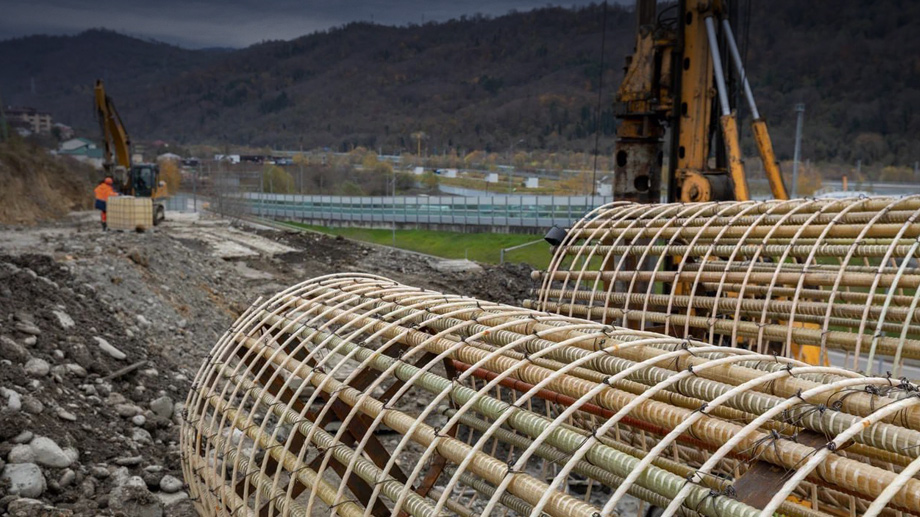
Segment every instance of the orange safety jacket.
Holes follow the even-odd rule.
[[[94,190],[96,200],[105,202],[109,197],[118,195],[113,188],[109,185],[103,182],[98,185]]]

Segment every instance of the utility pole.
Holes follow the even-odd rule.
[[[8,128],[6,121],[5,110],[3,104],[2,97],[0,97],[0,132],[2,132],[2,141],[9,141]]]
[[[259,195],[260,200],[260,216],[264,218],[264,195],[265,191],[264,184],[264,168],[260,168],[260,197]]]
[[[396,177],[396,171],[394,167],[392,170],[392,194],[392,243],[395,248],[396,242]]]
[[[795,139],[794,156],[792,180],[792,193],[791,198],[797,198],[797,185],[798,173],[801,150],[801,140],[805,107],[804,103],[799,103],[795,105],[795,110],[797,114],[796,133]]]
[[[516,145],[524,142],[524,139],[521,139],[516,142],[512,143],[509,148],[509,163],[508,188],[508,193],[510,196],[513,191],[513,174],[515,169],[514,164],[514,156],[513,152]]]
[[[195,174],[193,180],[193,212],[197,213],[197,184],[201,169],[201,162],[199,161],[198,165],[195,171]]]
[[[303,194],[304,178],[303,163],[305,159],[303,152],[303,147],[301,143],[300,149],[300,153],[298,163],[299,161],[300,184],[298,192],[302,195]]]

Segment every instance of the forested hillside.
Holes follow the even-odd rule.
[[[593,148],[598,87],[602,84],[603,109],[599,123],[602,151],[612,150],[615,125],[612,102],[626,55],[631,53],[635,29],[633,13],[621,7],[608,7],[606,55],[601,82],[601,7],[572,9],[551,7],[492,19],[477,16],[441,23],[395,27],[358,23],[288,41],[273,41],[234,51],[190,50],[97,30],[70,37],[35,36],[0,42],[0,93],[6,103],[28,105],[52,112],[57,120],[92,130],[91,91],[94,78],[103,77],[134,139],[160,138],[176,142],[343,149],[361,145],[389,152],[416,148],[418,133],[427,152],[479,149],[503,151],[514,145],[521,149],[584,150]],[[779,156],[791,157],[795,102],[806,102],[805,156],[811,159],[906,164],[920,158],[920,34],[910,22],[920,18],[920,3],[894,0],[803,3],[790,0],[751,3],[749,31],[738,26],[760,110],[770,123]]]

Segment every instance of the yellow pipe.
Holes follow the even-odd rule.
[[[764,170],[767,178],[774,198],[778,200],[788,200],[789,198],[774,151],[771,138],[767,129],[766,122],[762,119],[757,118],[752,123],[753,135],[764,166]]]
[[[738,136],[737,123],[733,112],[720,117],[721,123],[729,161],[729,170],[733,185],[734,197],[735,201],[749,201],[750,197],[745,175]]]

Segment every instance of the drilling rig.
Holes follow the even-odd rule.
[[[732,83],[739,82],[753,119],[753,133],[774,199],[788,199],[766,124],[758,111],[728,17],[731,5],[725,0],[683,0],[659,11],[655,0],[636,0],[637,32],[634,53],[628,57],[625,76],[616,94],[617,116],[620,122],[617,132],[613,193],[615,199],[655,203],[662,199],[662,188],[666,187],[668,201],[697,202],[728,200],[744,201],[750,198],[740,147],[735,99],[730,90]],[[670,152],[664,171],[664,140],[668,135]]]

